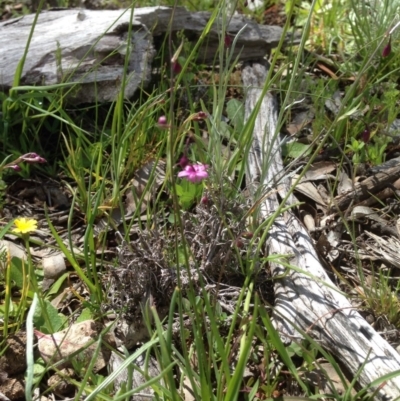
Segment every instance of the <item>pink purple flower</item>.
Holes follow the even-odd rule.
[[[188,164],[184,169],[184,170],[178,173],[178,177],[181,178],[185,178],[189,181],[193,183],[195,183],[199,182],[208,177],[207,168],[208,170],[208,165],[202,164],[203,163],[200,163],[196,164],[192,164],[194,165]]]
[[[0,170],[2,169],[9,168],[14,170],[15,171],[21,171],[21,167],[18,165],[23,162],[30,164],[40,163],[47,163],[46,159],[45,159],[34,152],[30,152],[23,155],[19,157],[15,160],[11,162],[4,165]]]

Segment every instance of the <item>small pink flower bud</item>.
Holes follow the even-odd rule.
[[[165,125],[167,123],[167,119],[166,116],[160,116],[158,120],[158,124],[161,125]]]
[[[240,249],[244,247],[244,244],[242,240],[238,238],[234,241],[234,245],[238,248],[240,248]]]
[[[22,170],[20,166],[16,164],[14,165],[5,166],[8,168],[13,169],[13,170],[18,172]]]
[[[197,113],[193,116],[193,120],[195,121],[199,121],[203,120],[207,118],[207,114],[205,112],[201,111]]]
[[[182,71],[182,67],[178,61],[174,61],[173,63],[172,61],[172,70],[174,74],[178,74]]]
[[[370,140],[370,131],[368,127],[367,126],[363,132],[362,131],[361,138],[364,143],[368,143]]]
[[[178,163],[179,166],[183,169],[189,164],[189,160],[184,154],[180,159]]]
[[[168,123],[166,116],[160,116],[157,123],[160,128],[167,128],[170,126],[166,123]]]
[[[230,48],[232,44],[232,42],[233,42],[231,37],[227,34],[226,34],[224,38],[224,44],[226,48]]]
[[[47,161],[36,153],[33,152],[22,155],[20,158],[20,160],[29,164],[40,163],[46,163]]]
[[[383,58],[388,57],[391,53],[391,35],[389,38],[389,42],[387,44],[384,48],[382,52],[382,56]]]
[[[209,201],[208,197],[206,196],[208,195],[204,195],[201,199],[201,204],[206,205],[208,205]]]

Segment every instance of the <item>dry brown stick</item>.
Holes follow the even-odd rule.
[[[379,172],[368,178],[359,183],[355,184],[355,189],[342,195],[338,196],[334,199],[333,211],[345,210],[350,204],[353,199],[357,203],[364,200],[368,198],[373,194],[377,193],[400,178],[400,165],[397,166],[391,167],[384,171]]]
[[[392,186],[385,188],[381,191],[376,194],[375,195],[368,198],[363,201],[358,203],[358,205],[363,206],[371,206],[376,204],[390,197],[392,197],[396,196],[395,190],[396,191],[400,190],[400,179],[397,179],[393,184]]]
[[[400,356],[353,308],[343,293],[335,287],[320,263],[309,234],[293,213],[289,210],[276,218],[268,234],[267,244],[269,255],[286,255],[285,261],[295,268],[288,270],[276,261],[270,264],[272,273],[276,277],[275,288],[276,304],[274,310],[275,323],[279,331],[291,339],[303,337],[299,332],[306,332],[333,354],[354,375],[359,374],[359,385],[365,387],[384,375],[400,369]],[[280,197],[284,198],[290,188],[290,181],[282,178],[283,166],[276,133],[277,129],[277,104],[271,93],[262,99],[261,107],[257,115],[253,132],[253,143],[248,157],[247,176],[249,186],[256,199],[260,199],[265,188],[277,187]],[[266,67],[258,63],[243,67],[242,77],[246,92],[245,107],[245,115],[248,120],[261,95],[267,73]],[[400,377],[385,381],[384,385],[373,389],[380,400],[394,400],[400,397]],[[396,170],[387,171],[367,180],[356,191],[361,197],[365,192],[365,188],[382,188],[382,184],[374,182],[378,177],[382,181],[393,180],[400,172],[400,167]],[[280,202],[276,192],[259,204],[259,217],[266,219],[277,210]],[[290,197],[289,202],[295,202],[295,197]],[[357,372],[365,362],[362,372]]]

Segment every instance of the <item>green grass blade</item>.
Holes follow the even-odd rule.
[[[57,244],[69,262],[71,264],[81,280],[87,285],[89,289],[92,294],[96,295],[98,291],[102,291],[96,287],[94,283],[89,280],[84,272],[76,261],[72,254],[65,245],[55,229],[48,215],[47,208],[45,211],[48,224],[53,236],[57,243]]]
[[[25,392],[25,396],[27,401],[32,401],[32,392],[34,372],[34,330],[33,321],[34,315],[38,300],[37,294],[35,293],[30,309],[28,313],[26,325],[26,348],[27,368],[26,375]]]
[[[297,369],[289,355],[277,331],[274,327],[268,314],[264,308],[260,306],[260,316],[262,321],[264,325],[267,330],[271,342],[280,356],[283,362],[289,370],[299,384],[305,392],[308,392],[307,386],[301,379],[298,373]]]
[[[128,365],[132,364],[135,360],[147,350],[152,347],[160,341],[158,339],[154,339],[149,341],[143,345],[138,349],[129,357],[114,371],[96,388],[93,392],[84,399],[84,401],[89,401],[94,399],[100,392],[111,384],[122,372],[122,371],[126,369]],[[125,395],[120,398],[127,397]]]

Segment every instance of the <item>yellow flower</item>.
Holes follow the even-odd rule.
[[[15,233],[20,233],[24,234],[32,232],[36,230],[37,228],[37,220],[33,219],[28,219],[24,217],[23,218],[17,219],[14,222],[16,228],[12,230]]]

